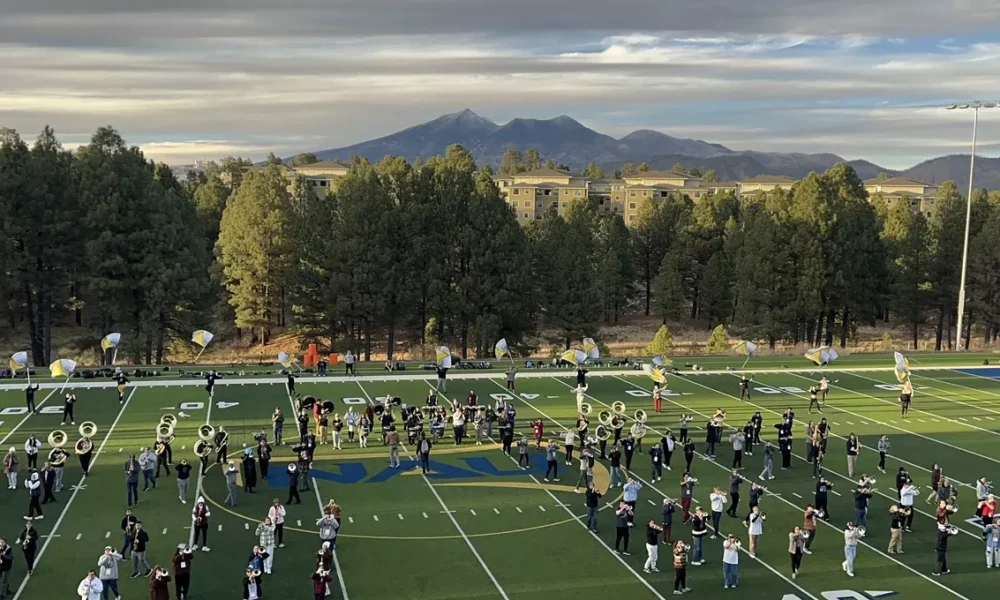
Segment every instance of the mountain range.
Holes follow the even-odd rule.
[[[969,155],[949,155],[928,160],[908,169],[894,171],[864,160],[847,160],[835,154],[776,153],[747,150],[733,150],[722,145],[694,139],[678,138],[653,130],[638,130],[618,139],[593,130],[565,115],[545,120],[516,118],[501,126],[467,108],[380,138],[345,147],[314,152],[320,160],[346,159],[355,154],[376,162],[387,155],[400,156],[412,161],[443,154],[449,145],[458,143],[470,151],[479,164],[498,166],[506,149],[537,149],[543,157],[579,170],[592,161],[609,174],[627,162],[647,162],[652,170],[669,169],[680,162],[686,169],[715,170],[720,181],[738,180],[764,174],[802,178],[811,171],[822,172],[841,162],[848,162],[862,179],[872,178],[882,172],[938,184],[948,180],[967,181]],[[975,186],[990,189],[1000,189],[1000,158],[977,158]]]

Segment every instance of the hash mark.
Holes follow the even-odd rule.
[[[543,506],[539,505],[539,509],[543,512],[546,512],[546,510]]]
[[[494,508],[493,507],[493,512],[494,510],[495,514],[499,515],[500,513],[498,509]]]
[[[218,527],[218,531],[221,532],[223,530],[223,526],[220,524]]]
[[[470,509],[470,513],[474,516],[476,516],[476,512],[474,510]]]
[[[425,519],[429,518],[426,512],[423,512],[422,514]],[[353,520],[352,521],[353,523]]]
[[[78,540],[80,540],[82,537],[82,533],[78,533],[75,539]]]
[[[302,525],[302,524],[301,520],[297,520],[297,526],[301,527]]]
[[[834,494],[838,496],[842,496],[843,495],[839,492],[835,490],[831,490]]]
[[[164,528],[162,531],[162,535],[166,535],[167,533],[167,528]]]
[[[245,521],[244,526],[245,526],[245,530],[249,530],[249,523],[246,523]]]
[[[802,496],[795,492],[792,492],[793,495],[800,499],[802,499]]]
[[[404,518],[402,514],[400,513],[398,513],[398,516],[399,520],[404,520]]]
[[[519,508],[521,507],[515,507],[518,513],[522,513],[523,511]]]
[[[109,532],[106,533],[105,538],[106,539],[110,538],[111,534],[110,530]]]
[[[379,520],[377,515],[373,515],[373,517],[374,521],[378,522]]]

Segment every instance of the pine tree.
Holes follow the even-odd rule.
[[[709,353],[716,354],[726,353],[730,347],[727,331],[723,325],[718,325],[713,330],[707,342],[706,348]]]
[[[661,325],[653,339],[645,348],[645,353],[653,356],[670,354],[673,348],[671,333],[666,325]]]

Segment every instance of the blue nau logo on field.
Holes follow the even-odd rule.
[[[426,476],[433,480],[447,480],[474,479],[490,477],[523,477],[534,471],[544,472],[547,466],[546,458],[541,455],[534,455],[529,457],[531,468],[527,471],[514,467],[506,469],[498,467],[487,457],[464,457],[457,459],[466,465],[463,467],[435,460],[429,461],[431,472]],[[375,483],[384,483],[398,476],[420,475],[420,462],[411,460],[402,460],[398,468],[385,467],[370,475],[364,462],[338,462],[330,464],[323,469],[310,468],[309,475],[319,480],[342,484]],[[280,476],[269,478],[269,486],[274,487],[288,487],[287,473],[282,472]]]
[[[822,597],[826,600],[875,600],[883,598],[887,598],[898,594],[898,592],[890,591],[868,591],[860,592],[852,590],[838,590],[834,591],[825,591],[821,593]],[[782,597],[782,600],[802,600],[797,594],[787,594]]]

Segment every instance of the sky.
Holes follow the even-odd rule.
[[[864,158],[888,168],[903,168],[942,154],[969,153],[973,111],[946,111],[943,106],[969,100],[1000,100],[1000,2],[991,0],[527,0],[173,0],[0,0],[0,123],[31,139],[48,123],[69,149],[86,143],[97,126],[112,125],[155,160],[177,165],[234,154],[260,160],[272,151],[281,156],[354,144],[467,107],[499,124],[515,117],[546,118],[567,114],[594,129],[618,137],[640,127],[761,152],[833,152],[849,159]],[[983,155],[1000,156],[1000,107],[980,111],[979,147]]]

